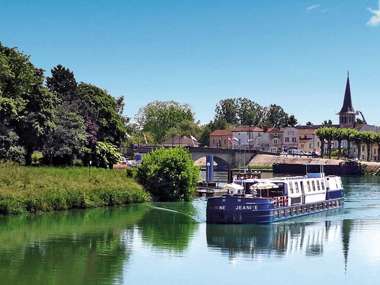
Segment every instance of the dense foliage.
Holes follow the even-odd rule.
[[[28,57],[19,52],[15,49],[8,48],[0,44],[0,136],[5,140],[11,140],[14,142],[7,148],[3,148],[3,154],[5,159],[13,156],[15,151],[13,147],[17,147],[17,155],[24,153],[25,163],[30,164],[33,150],[39,146],[48,132],[54,127],[53,119],[55,112],[56,97],[43,86],[44,78],[42,70],[34,67],[30,62]],[[9,138],[12,134],[13,138]]]
[[[281,106],[273,104],[268,107],[264,107],[253,101],[247,98],[229,98],[219,101],[215,109],[215,117],[214,121],[223,121],[228,124],[235,125],[247,125],[263,127],[285,127],[289,125],[296,125],[297,121],[293,115],[288,115]]]
[[[338,158],[344,155],[347,157],[349,157],[351,153],[351,146],[353,143],[356,145],[358,153],[358,157],[361,158],[362,144],[365,144],[367,152],[366,156],[368,161],[371,160],[371,146],[376,144],[380,147],[380,133],[376,132],[366,131],[359,131],[355,129],[349,128],[324,127],[317,129],[316,133],[319,138],[321,142],[321,154],[322,158],[325,154],[324,152],[325,146],[327,143],[328,157],[331,158],[332,154],[332,145],[333,141],[337,141],[338,144],[337,155]],[[342,142],[344,139],[347,143],[347,148],[343,154],[342,152]]]
[[[0,44],[0,159],[20,162],[28,165],[32,163],[32,155],[34,151],[41,151],[43,155],[43,163],[57,165],[72,165],[74,160],[81,159],[87,162],[96,158],[97,144],[101,142],[106,144],[111,143],[118,147],[124,142],[125,138],[127,120],[121,115],[124,104],[122,99],[115,99],[104,90],[93,85],[82,83],[78,84],[72,71],[60,65],[53,68],[50,77],[45,78],[42,70],[35,67],[30,61],[28,57],[14,48],[8,48]]]
[[[188,152],[181,148],[174,148],[170,149],[160,149],[146,155],[145,156],[142,163],[138,168],[137,177],[140,183],[157,199],[161,201],[169,201],[190,200],[194,192],[199,176],[199,168],[195,166]]]
[[[180,134],[183,129],[194,123],[194,116],[189,106],[187,105],[183,105],[173,101],[163,102],[159,101],[155,101],[150,103],[140,110],[136,118],[139,126],[142,131],[150,133],[155,143],[161,143],[166,137],[167,139],[168,134],[172,135],[174,130]]]
[[[95,150],[95,165],[99,167],[108,168],[112,168],[114,164],[115,164],[121,160],[122,156],[121,154],[115,146],[109,143],[103,142],[97,142]]]
[[[11,164],[0,164],[0,214],[13,214],[20,213],[70,209],[73,208],[84,208],[127,204],[135,202],[141,202],[149,200],[149,195],[135,182],[131,179],[126,177],[125,171],[115,170],[94,169],[80,168],[53,168],[43,167],[35,168],[18,166]]]
[[[281,106],[273,104],[268,107],[264,107],[253,101],[247,98],[227,98],[229,99],[220,100],[216,106],[214,119],[202,127],[199,136],[199,142],[204,145],[209,145],[209,136],[212,131],[219,129],[227,129],[237,125],[242,125],[255,126],[263,128],[294,126],[298,123],[294,115],[288,115]]]

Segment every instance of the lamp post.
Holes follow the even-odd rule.
[[[90,159],[89,164],[89,179],[91,176],[91,170],[92,162]]]

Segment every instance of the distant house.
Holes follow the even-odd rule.
[[[298,143],[298,149],[304,152],[313,152],[320,153],[321,142],[316,134],[316,130],[322,126],[319,125],[299,125],[301,126],[296,126],[298,133],[299,138]]]
[[[294,127],[286,127],[284,128],[283,129],[283,136],[282,147],[284,151],[286,151],[290,149],[298,149],[299,136],[298,129]]]
[[[232,134],[231,130],[216,130],[212,132],[211,131],[209,138],[209,147],[212,148],[221,148],[225,149],[232,148]]]
[[[268,152],[277,153],[281,152],[282,148],[283,132],[283,130],[279,128],[269,128],[263,133],[263,137],[261,146],[261,150],[264,151]]]
[[[193,137],[183,136],[175,136],[171,138],[169,138],[162,143],[162,145],[167,146],[178,146],[185,147],[189,146],[193,147],[197,147],[199,146],[199,142]]]
[[[260,128],[256,127],[248,126],[239,126],[241,127],[236,127],[232,130],[232,134],[233,148],[252,149],[260,150],[261,148],[263,138],[264,130]]]

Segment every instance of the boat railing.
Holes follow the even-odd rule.
[[[273,197],[272,200],[275,207],[283,207],[288,206],[288,197],[286,196],[276,196],[278,197]]]

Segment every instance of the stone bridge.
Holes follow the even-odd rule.
[[[214,161],[219,165],[225,166],[229,169],[241,167],[245,167],[249,162],[258,152],[253,150],[233,149],[210,148],[206,147],[188,147],[188,149],[191,154],[193,160],[195,161],[203,157],[210,158]]]
[[[206,157],[207,159],[211,159],[217,163],[219,167],[225,168],[226,170],[236,168],[247,166],[249,162],[258,152],[253,150],[235,149],[223,149],[219,148],[197,147],[186,147],[191,154],[193,160],[195,161],[201,158]],[[133,152],[142,153],[146,153],[154,150],[158,148],[162,148],[164,146],[154,145],[142,145],[136,146],[133,150]]]

